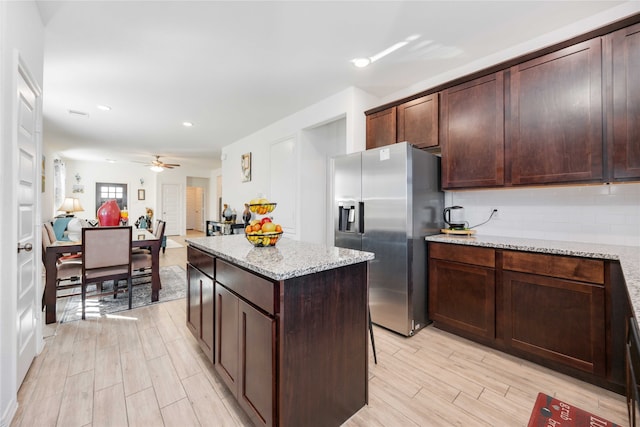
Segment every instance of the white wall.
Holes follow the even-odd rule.
[[[43,26],[34,1],[14,2],[0,1],[0,166],[3,178],[0,188],[0,198],[3,202],[0,212],[0,223],[5,226],[0,228],[0,276],[3,281],[0,291],[0,426],[8,426],[17,408],[17,391],[19,387],[16,377],[17,366],[16,333],[16,259],[15,242],[17,242],[17,196],[13,178],[16,174],[17,156],[15,141],[13,137],[14,127],[13,111],[16,100],[16,83],[17,64],[16,59],[19,55],[40,87],[43,85]],[[42,345],[40,340],[38,348]]]
[[[63,159],[66,166],[66,197],[77,197],[86,211],[76,214],[77,218],[96,219],[96,213],[98,206],[95,206],[95,182],[109,182],[127,184],[128,190],[128,206],[130,224],[133,224],[138,217],[145,214],[147,206],[154,210],[154,219],[162,219],[161,206],[161,184],[176,184],[181,186],[184,197],[180,202],[178,209],[181,214],[178,226],[181,235],[186,234],[186,188],[188,180],[202,184],[206,179],[211,180],[215,171],[181,167],[157,173],[142,165],[134,164],[81,161],[69,159]],[[52,192],[53,180],[53,158],[57,157],[56,153],[48,152],[46,169],[47,193]],[[58,214],[55,210],[58,206],[53,206],[53,199],[52,194],[42,206],[43,218],[46,220]],[[211,209],[211,201],[216,199],[215,187],[209,186],[206,198],[208,202],[206,209]],[[72,193],[73,185],[77,183],[75,178],[77,172],[81,177],[80,184],[84,186],[84,193]],[[138,189],[145,189],[145,200],[137,200]],[[144,179],[144,184],[140,184],[140,179]]]
[[[255,133],[224,147],[222,151],[223,201],[241,213],[245,203],[261,194],[270,199],[270,184],[273,177],[269,174],[286,174],[290,183],[288,190],[295,193],[292,197],[295,201],[295,224],[282,224],[284,228],[292,229],[286,236],[296,239],[324,240],[314,232],[305,231],[308,223],[306,215],[314,215],[314,223],[319,223],[322,230],[326,221],[327,208],[311,211],[316,199],[321,201],[325,194],[319,190],[308,190],[300,184],[308,184],[309,174],[322,168],[322,156],[327,158],[333,156],[365,149],[366,125],[363,106],[372,104],[373,97],[364,91],[352,87],[329,97],[309,107],[283,119]],[[293,157],[298,161],[296,170],[269,170],[271,145],[287,139],[293,139],[294,143]],[[240,165],[241,154],[252,152],[252,178],[250,182],[241,182]],[[327,145],[322,148],[322,143],[311,130],[325,125],[329,126],[327,133]],[[331,123],[341,120],[345,123],[336,128]],[[315,182],[326,188],[326,176],[322,183],[319,178]],[[274,220],[279,223],[277,207],[273,214]],[[342,135],[334,135],[337,128]],[[334,140],[340,140],[340,144],[336,145]],[[286,217],[287,212],[280,217]]]
[[[465,218],[471,226],[486,221],[494,208],[498,208],[498,214],[488,223],[477,228],[478,234],[532,238],[554,240],[586,242],[632,246],[640,246],[640,183],[623,184],[555,187],[549,187],[448,192],[445,198],[445,206],[460,205],[465,208]]]

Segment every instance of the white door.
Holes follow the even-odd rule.
[[[187,187],[187,214],[186,226],[187,230],[194,229],[197,221],[196,208],[197,207],[196,200],[197,195],[196,192],[196,187]]]
[[[176,184],[162,184],[162,219],[166,221],[165,228],[165,235],[180,235],[180,205],[181,207],[180,198],[180,185]]]
[[[197,202],[196,219],[196,226],[193,228],[197,231],[203,232],[205,227],[204,212],[204,207],[205,201],[203,189],[198,187],[196,193],[197,197],[196,198]]]
[[[18,159],[17,178],[17,244],[18,248],[16,285],[17,289],[17,310],[16,314],[17,340],[17,384],[21,384],[37,352],[38,302],[38,288],[36,280],[36,248],[39,243],[35,233],[37,216],[38,173],[38,143],[40,136],[40,115],[39,102],[40,92],[29,77],[25,68],[20,63],[17,84],[17,126],[16,130]]]

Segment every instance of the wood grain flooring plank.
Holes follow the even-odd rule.
[[[147,360],[153,359],[162,356],[167,355],[166,348],[162,339],[156,327],[155,326],[139,330],[140,339],[145,356]]]
[[[94,374],[92,370],[67,377],[65,382],[63,396],[61,402],[58,425],[66,427],[81,427],[92,422],[94,397]]]
[[[121,363],[124,391],[124,395],[129,396],[153,386],[146,362],[145,355],[141,348],[138,349],[129,351],[121,354]]]
[[[32,427],[36,426],[41,427],[54,427],[56,426],[63,395],[61,392],[38,400],[33,400],[24,405],[22,416],[12,422],[11,427]]]
[[[199,427],[200,423],[194,412],[193,408],[187,399],[185,398],[161,408],[161,412],[165,427]],[[215,425],[214,423],[209,425]]]
[[[162,426],[163,424],[162,416],[157,401],[154,389],[151,387],[126,397],[126,405],[127,411],[128,427],[149,427]]]
[[[77,341],[72,353],[67,375],[71,376],[81,372],[92,370],[95,368],[96,348],[96,338],[94,337],[88,339]]]
[[[119,427],[127,425],[127,415],[125,399],[122,382],[112,386],[104,388],[95,392],[95,396],[93,408],[93,414],[92,427]]]
[[[168,355],[146,361],[147,362],[151,379],[156,395],[159,407],[162,408],[186,397],[184,390],[181,383]]]
[[[192,351],[185,342],[184,338],[181,337],[177,339],[166,343],[166,348],[178,376],[181,379],[186,378],[201,372],[201,369]]]
[[[95,389],[96,391],[122,382],[122,371],[119,347],[117,345],[101,349],[96,353],[95,372]]]

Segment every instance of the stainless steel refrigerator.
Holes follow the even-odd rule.
[[[437,234],[442,227],[443,195],[439,188],[439,158],[404,142],[334,158],[332,163],[335,222],[335,246],[356,249],[375,253],[375,259],[370,263],[369,280],[369,304],[373,323],[407,336],[411,336],[428,323],[427,261],[425,235]]]

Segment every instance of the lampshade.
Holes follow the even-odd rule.
[[[69,215],[75,212],[79,212],[84,211],[78,199],[69,197],[64,200],[62,204],[57,210],[60,211],[65,211],[67,215]]]

